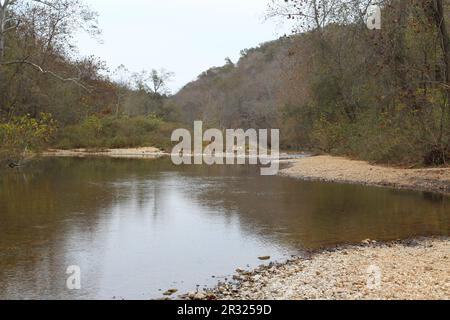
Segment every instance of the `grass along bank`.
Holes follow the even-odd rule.
[[[171,147],[170,136],[173,131],[181,126],[175,123],[166,121],[153,115],[149,116],[125,117],[101,117],[93,116],[89,117],[79,124],[63,127],[57,134],[52,145],[56,149],[70,150],[73,149],[89,149],[93,150],[106,149],[124,149],[151,146],[163,150],[169,150]]]
[[[139,157],[161,156],[165,150],[170,150],[172,146],[170,139],[171,133],[181,125],[152,115],[131,117],[122,116],[118,117],[112,116],[90,116],[78,124],[66,125],[61,125],[48,114],[42,114],[36,119],[30,116],[17,117],[7,123],[0,123],[0,161],[1,167],[14,167],[23,165],[31,158],[42,153],[46,156],[72,156],[76,157],[85,156]]]

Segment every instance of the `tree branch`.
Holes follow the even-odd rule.
[[[12,65],[27,65],[32,67],[41,73],[45,75],[49,75],[63,82],[71,82],[77,85],[82,88],[88,92],[92,91],[86,86],[79,82],[80,78],[66,78],[62,77],[54,72],[53,71],[45,70],[40,66],[34,63],[27,60],[12,60],[14,61],[9,61],[1,63],[0,64],[5,66]]]
[[[34,2],[50,7],[56,10],[58,9],[58,7],[51,3],[47,1],[39,0],[33,0]]]

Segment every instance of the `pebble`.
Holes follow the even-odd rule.
[[[198,293],[196,294],[195,294],[193,299],[196,300],[205,300],[207,296],[203,293]]]
[[[270,256],[260,256],[262,257],[258,257],[258,259],[263,261],[268,260],[272,259],[271,258]]]
[[[170,289],[163,293],[164,296],[170,296],[176,293],[177,291],[178,293],[178,289]]]

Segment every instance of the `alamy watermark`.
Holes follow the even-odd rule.
[[[172,149],[171,156],[172,162],[176,165],[200,165],[204,164],[209,165],[243,165],[247,164],[252,165],[261,165],[261,175],[269,176],[278,174],[279,168],[279,158],[280,134],[278,129],[250,129],[246,130],[242,129],[229,129],[224,131],[217,129],[209,129],[203,132],[203,121],[196,121],[194,124],[194,130],[193,137],[189,130],[185,129],[178,129],[174,131],[171,138],[172,142],[180,142]],[[204,143],[208,143],[206,148]],[[269,139],[269,130],[270,132],[270,142]]]
[[[69,266],[66,271],[66,274],[70,276],[66,279],[66,286],[68,290],[81,290],[81,269],[79,266],[73,265],[74,266]]]
[[[368,7],[366,18],[366,24],[369,30],[380,30],[382,26],[382,16],[381,7],[378,5],[372,5]]]
[[[367,269],[367,281],[366,285],[368,289],[372,291],[379,290],[381,289],[382,283],[382,273],[380,267],[376,265],[370,265]]]

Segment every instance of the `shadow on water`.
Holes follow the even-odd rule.
[[[270,255],[275,259],[282,259],[290,254],[299,254],[302,250],[347,243],[357,243],[364,239],[391,240],[433,235],[449,235],[450,201],[448,197],[436,194],[326,183],[307,182],[281,177],[260,177],[258,168],[243,166],[230,167],[172,166],[168,159],[151,160],[79,159],[42,159],[25,168],[3,172],[0,177],[0,298],[126,298],[143,299],[162,296],[159,290],[174,287],[188,291],[198,284],[212,285],[218,279],[211,275],[222,276],[231,274],[236,267],[257,266],[259,262],[257,256]],[[82,271],[82,291],[68,291],[65,285],[66,270],[69,265],[79,265]]]

